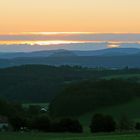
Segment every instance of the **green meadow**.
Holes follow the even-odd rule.
[[[49,104],[50,103],[26,103],[22,104],[23,107],[28,108],[30,106],[39,106],[43,108],[48,108]]]
[[[139,140],[140,138],[140,134],[111,134],[110,135],[106,134],[97,134],[99,135],[95,134],[94,135],[88,134],[55,134],[39,133],[0,133],[0,140]]]
[[[90,124],[90,121],[92,117],[95,113],[100,113],[112,115],[114,118],[118,119],[121,115],[126,114],[128,117],[129,115],[129,118],[135,121],[140,121],[140,99],[136,99],[131,101],[130,101],[126,103],[112,106],[110,107],[106,107],[101,109],[95,110],[97,111],[87,113],[79,117],[81,123],[85,126]]]
[[[129,79],[134,80],[132,79],[137,80],[139,80],[140,82],[140,74],[122,74],[118,75],[114,75],[102,77],[101,79],[107,79],[105,80],[116,79],[121,79],[128,80]]]

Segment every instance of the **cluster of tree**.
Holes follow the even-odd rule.
[[[101,108],[115,105],[127,102],[134,99],[139,96],[140,96],[140,84],[138,83],[125,80],[117,79],[112,79],[110,80],[86,80],[81,82],[69,84],[63,91],[60,95],[59,95],[51,102],[50,107],[50,111],[51,115],[56,117],[69,116],[76,116],[84,114],[88,112],[96,110]]]
[[[20,104],[16,102],[11,102],[1,99],[0,100],[0,115],[10,117],[19,115],[20,116],[24,116],[25,112],[25,111],[21,104]]]
[[[59,121],[53,121],[46,115],[38,115],[40,116],[36,116],[32,118],[23,118],[22,116],[18,117],[16,116],[12,118],[11,117],[9,121],[12,126],[15,132],[16,131],[29,131],[33,130],[43,132],[63,132],[78,133],[82,133],[83,131],[83,130],[82,126],[78,120],[74,120],[69,118],[60,119]]]
[[[55,121],[49,118],[47,114],[38,114],[40,115],[36,115],[30,118],[28,117],[18,116],[10,117],[9,122],[11,124],[14,131],[34,131],[47,132],[62,133],[66,132],[73,133],[82,133],[83,131],[83,127],[78,120],[73,119],[69,118],[63,118],[56,121],[55,119]],[[131,132],[136,130],[140,130],[140,124],[139,122],[135,123],[125,115],[122,115],[119,120],[115,120],[112,116],[108,115],[100,114],[95,114],[91,120],[90,129],[92,133],[97,133],[104,132],[108,133],[113,132]]]
[[[140,123],[138,122],[134,123],[131,119],[128,119],[130,118],[126,116],[128,115],[122,115],[119,120],[115,120],[112,116],[108,115],[100,114],[95,114],[92,119],[91,121],[90,128],[90,129],[92,133],[105,132],[112,132],[117,131],[122,132],[126,131],[124,132],[129,131],[140,130]]]
[[[54,120],[50,118],[52,117],[48,117],[49,115],[49,113],[45,111],[43,111],[41,107],[36,105],[32,105],[28,107],[27,108],[22,106],[22,105],[17,103],[0,100],[0,116],[3,116],[8,118],[8,121],[14,131],[19,131],[23,130],[24,131],[28,131],[35,130],[45,132],[66,132],[79,133],[83,132],[83,129],[79,121],[68,118],[63,118],[57,121],[52,121]]]
[[[14,131],[32,131],[32,130],[44,132],[63,132],[78,133],[82,133],[83,131],[83,127],[78,120],[72,119],[70,117],[66,118],[56,119],[52,118],[48,113],[49,112],[42,111],[40,106],[33,106],[33,105],[26,108],[19,104],[15,103],[7,102],[3,100],[0,100],[0,116],[4,116],[8,118],[9,122],[9,123],[12,127]],[[91,120],[90,129],[92,133],[102,132],[125,131],[140,130],[140,124],[139,122],[135,123],[128,118],[127,115],[122,115],[119,120],[115,120],[112,116],[108,115],[99,114],[95,114]]]
[[[63,88],[64,87],[69,83],[76,81],[81,81],[81,80],[93,78],[94,79],[110,75],[125,74],[140,73],[140,69],[133,69],[113,70],[101,69],[83,68],[79,66],[72,66],[74,67],[68,66],[63,66],[57,67],[53,66],[41,65],[28,65],[24,66],[14,67],[10,68],[0,69],[0,97],[5,98],[11,101],[30,102],[49,102],[61,92]]]
[[[93,116],[90,127],[92,133],[93,132],[111,132],[115,131],[116,127],[116,123],[112,116],[100,114],[97,114]]]
[[[55,122],[52,124],[52,128],[53,132],[65,132],[78,133],[82,133],[83,132],[83,128],[79,121],[78,120],[74,120],[69,118],[63,118],[65,119],[61,119],[60,121]]]

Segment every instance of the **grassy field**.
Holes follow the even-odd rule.
[[[140,138],[140,134],[118,134],[120,135],[115,134],[101,135],[102,134],[95,135],[91,134],[87,135],[83,134],[56,134],[34,133],[0,133],[0,140],[139,140]]]
[[[26,103],[21,105],[24,105],[22,106],[28,108],[30,106],[40,106],[40,107],[48,109],[49,103]]]
[[[92,118],[93,114],[97,113],[101,113],[109,115],[111,115],[117,119],[122,115],[125,114],[128,116],[129,116],[130,119],[137,120],[137,121],[140,120],[140,99],[136,99],[134,100],[124,104],[113,106],[105,108],[100,109],[95,111],[96,112],[91,112],[81,116],[80,119],[81,123],[85,126],[90,124],[91,116]]]
[[[111,79],[127,79],[125,80],[130,79],[139,79],[140,81],[140,74],[125,74],[123,75],[116,75],[110,76],[102,77],[102,79],[110,80]]]
[[[83,115],[79,117],[80,121],[81,122],[83,126],[88,127],[90,123],[91,118],[93,115],[93,114],[97,113],[101,113],[109,115],[111,115],[116,118],[117,118],[121,117],[119,116],[125,114],[129,116],[131,120],[132,119],[138,121],[140,121],[140,99],[136,99],[131,101],[130,102],[119,105],[108,107],[96,110],[95,112],[90,112]],[[38,105],[47,109],[49,104],[47,103],[31,103],[29,104],[23,104],[24,107],[29,107],[29,105]]]

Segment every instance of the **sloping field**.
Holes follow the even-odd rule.
[[[80,120],[83,125],[87,125],[90,124],[90,121],[93,115],[93,114],[98,113],[103,113],[109,115],[111,115],[117,119],[122,115],[124,114],[128,116],[129,116],[130,119],[136,120],[140,120],[140,98],[138,99],[136,99],[127,103],[118,105],[105,108],[94,111],[96,112],[91,112],[81,116],[80,119]]]

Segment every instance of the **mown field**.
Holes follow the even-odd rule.
[[[109,134],[111,135],[107,134],[100,134],[96,135],[90,134],[53,134],[37,133],[0,133],[0,140],[139,140],[140,138],[140,134]]]

